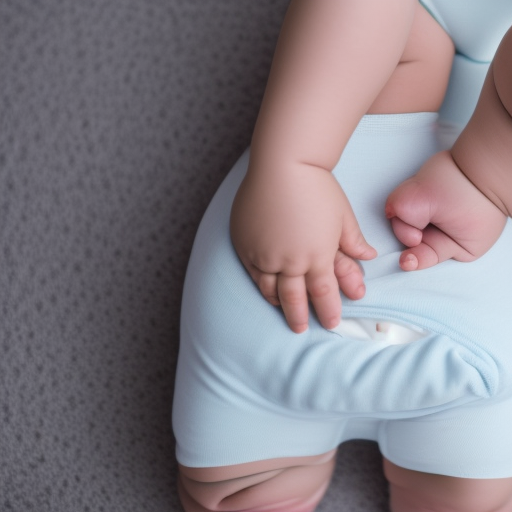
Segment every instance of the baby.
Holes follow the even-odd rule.
[[[182,332],[173,416],[180,470],[180,495],[186,511],[313,511],[329,485],[337,445],[354,438],[377,440],[383,455],[393,511],[512,511],[512,439],[508,431],[512,418],[512,358],[509,347],[512,324],[512,268],[509,259],[512,229],[506,221],[512,201],[508,163],[512,81],[506,63],[512,59],[512,34],[506,34],[488,74],[476,112],[451,151],[437,153],[436,114],[444,96],[453,57],[453,43],[442,26],[415,0],[293,0],[285,19],[249,154],[242,157],[216,194],[201,224],[189,265],[183,301]],[[385,333],[374,334],[371,324],[385,331],[392,324],[406,331],[405,344],[394,345]],[[500,17],[512,21],[512,9],[504,0]],[[350,330],[340,320],[343,297],[343,316],[357,328]],[[308,296],[318,316],[308,319]],[[270,303],[261,300],[253,281]]]

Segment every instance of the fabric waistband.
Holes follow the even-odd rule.
[[[368,114],[362,117],[354,133],[365,132],[403,132],[404,130],[423,131],[431,132],[435,126],[439,116],[437,112],[418,112],[416,113],[384,114]]]

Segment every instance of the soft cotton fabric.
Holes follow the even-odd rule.
[[[173,414],[179,463],[196,467],[220,466],[280,457],[315,455],[329,451],[350,438],[377,440],[384,455],[398,465],[417,470],[462,477],[489,478],[512,477],[512,437],[504,427],[512,422],[512,264],[512,228],[510,221],[500,239],[486,255],[472,263],[446,262],[421,272],[404,273],[397,264],[401,248],[383,214],[386,197],[399,183],[417,171],[423,162],[439,148],[437,114],[415,114],[364,116],[333,172],[346,192],[368,242],[378,250],[379,257],[363,264],[367,289],[366,297],[358,302],[342,297],[344,318],[382,319],[423,329],[427,334],[404,344],[348,336],[338,329],[327,331],[312,317],[308,331],[297,336],[288,328],[281,310],[266,303],[239,261],[231,243],[229,233],[230,204],[247,168],[248,152],[244,154],[227,177],[209,207],[199,229],[187,273],[182,309],[181,342]]]

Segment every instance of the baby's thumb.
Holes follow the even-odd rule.
[[[431,225],[423,230],[421,243],[414,247],[410,247],[401,254],[399,262],[401,269],[407,271],[420,270],[431,267],[437,264],[453,258],[459,261],[472,261],[476,258],[458,244],[458,243],[436,227]]]
[[[342,253],[356,259],[365,260],[369,260],[375,258],[377,255],[377,251],[367,243],[361,231],[357,220],[352,212],[345,214],[343,222],[343,227],[339,246]]]

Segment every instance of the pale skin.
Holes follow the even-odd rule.
[[[390,113],[438,110],[443,98],[453,55],[451,40],[417,4],[417,0],[353,1],[323,0],[319,2],[292,1],[284,23],[252,142],[249,170],[234,202],[231,219],[232,240],[240,258],[266,299],[280,305],[292,330],[299,333],[308,327],[308,295],[321,323],[327,328],[334,328],[341,319],[340,288],[351,299],[360,299],[365,293],[362,273],[355,259],[372,259],[377,252],[366,243],[343,191],[330,173],[361,117],[367,113]],[[428,39],[425,25],[437,33]]]
[[[400,263],[402,269],[407,271],[424,269],[451,258],[466,262],[475,260],[489,250],[499,237],[512,210],[512,174],[510,170],[512,158],[512,29],[507,32],[500,45],[487,75],[475,112],[451,150],[442,152],[429,159],[416,175],[399,186],[388,198],[386,211],[398,239],[409,248],[402,253]]]
[[[249,171],[232,209],[232,239],[239,256],[267,300],[282,307],[291,328],[298,333],[308,327],[308,294],[323,326],[331,327],[340,320],[339,287],[348,296],[356,299],[364,295],[363,277],[355,260],[375,257],[375,251],[365,242],[344,193],[330,173],[362,114],[437,111],[444,95],[453,54],[452,42],[415,0],[293,0],[282,31],[263,104],[254,135]],[[474,117],[451,152],[435,156],[421,171],[390,196],[386,212],[399,239],[411,248],[403,252],[401,266],[407,270],[425,268],[451,257],[467,262],[485,252],[497,239],[512,208],[512,174],[503,169],[503,162],[512,162],[512,123],[508,115],[512,106],[512,76],[504,62],[512,57],[512,37],[507,35],[495,60]],[[239,465],[209,468],[180,467],[180,495],[186,512],[253,510],[300,512],[312,512],[325,492],[334,468],[335,451],[316,456],[265,460]],[[473,480],[421,473],[402,468],[385,459],[383,468],[390,484],[390,503],[392,512],[512,512],[512,479]],[[486,142],[480,131],[482,121],[486,127],[498,127],[503,137]],[[495,170],[490,178],[482,173],[478,158],[484,159],[488,173],[490,157]],[[458,219],[468,215],[474,226],[466,226]],[[476,152],[465,159],[467,144]],[[477,237],[469,236],[476,225]],[[494,144],[489,157],[488,143]],[[477,208],[467,212],[469,203]]]
[[[279,113],[276,104],[289,88],[299,88],[296,78],[280,61],[286,61],[289,48],[276,53],[276,84],[270,82],[255,133],[250,171],[239,193],[233,209],[232,237],[239,256],[267,300],[281,306],[291,329],[299,333],[307,328],[309,296],[322,325],[327,328],[335,327],[341,316],[340,288],[349,298],[359,299],[366,293],[361,272],[354,259],[371,259],[376,253],[365,241],[342,190],[332,180],[311,171],[332,169],[360,116],[357,101],[348,107],[340,100],[339,109],[349,113],[338,117],[347,121],[343,131],[333,116],[317,124],[307,111],[320,115],[322,106],[333,113],[331,98],[319,82],[306,81],[303,94],[317,86],[319,91],[308,108],[297,106],[304,101],[299,94]],[[507,173],[507,162],[511,161],[509,116],[512,108],[511,71],[506,62],[510,57],[512,36],[508,34],[502,43],[487,77],[475,115],[450,151],[436,155],[412,178],[399,187],[387,200],[386,211],[398,239],[409,248],[400,257],[400,266],[407,271],[424,269],[449,259],[467,262],[482,256],[497,240],[512,210],[511,173]],[[395,72],[365,113],[389,113],[438,110],[445,83],[442,76],[437,90],[422,91],[421,83],[432,87],[432,80],[422,80],[431,69],[422,58],[421,42],[409,40]],[[321,77],[324,65],[332,75],[332,62],[312,58],[311,75]],[[340,71],[338,95],[346,78],[346,71]],[[293,173],[295,190],[290,187],[287,172]],[[296,126],[301,126],[301,139],[293,137]],[[338,135],[332,141],[323,137],[326,132]],[[283,117],[282,126],[273,122],[278,115]],[[283,139],[289,143],[290,151],[280,145]],[[411,91],[425,95],[421,98],[411,97]],[[300,116],[313,121],[300,125]],[[301,182],[295,178],[300,169],[304,178]],[[361,101],[366,105],[374,89]],[[325,146],[326,151],[319,156],[314,153]]]

